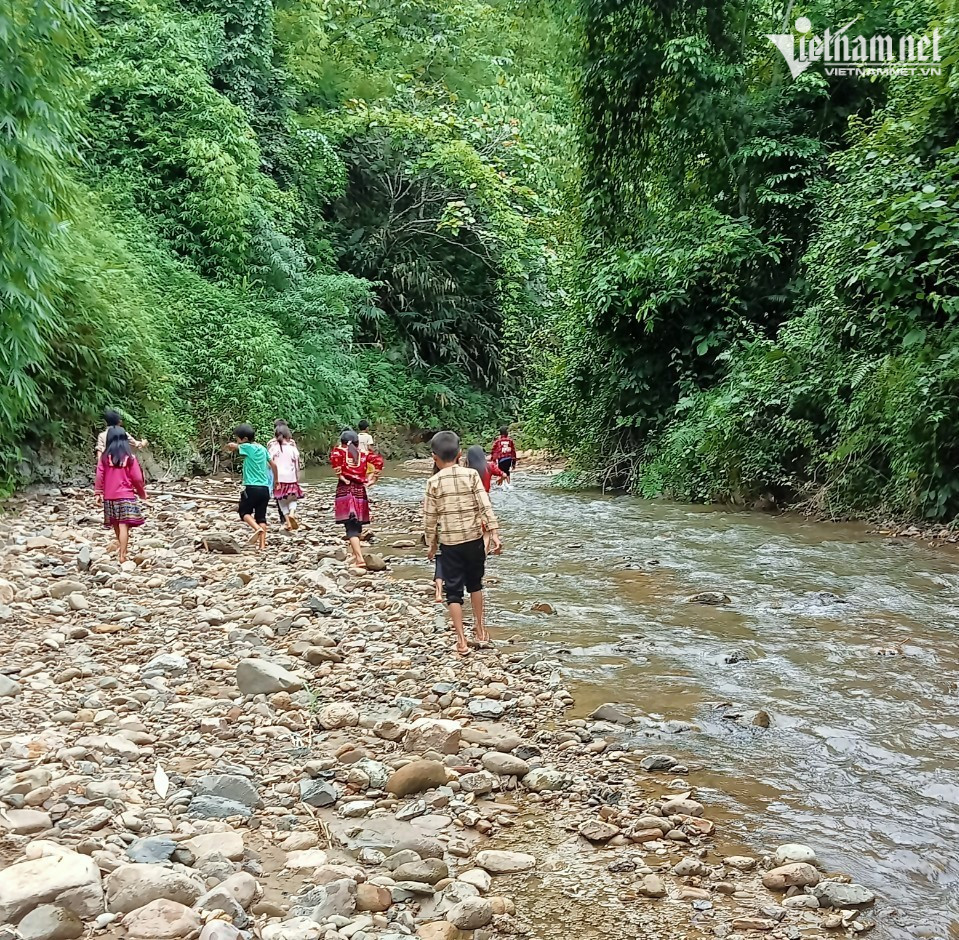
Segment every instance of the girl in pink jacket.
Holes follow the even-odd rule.
[[[133,455],[128,435],[121,425],[109,428],[105,451],[99,459],[96,472],[95,491],[104,508],[104,526],[113,528],[119,542],[119,560],[121,564],[126,561],[130,527],[142,526],[144,518],[139,498],[146,499],[143,474],[137,459]]]

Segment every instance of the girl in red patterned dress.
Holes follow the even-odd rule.
[[[335,522],[344,524],[356,567],[361,568],[366,567],[360,543],[360,537],[363,525],[370,523],[370,508],[367,487],[376,482],[384,466],[383,458],[373,452],[361,452],[358,435],[353,430],[347,430],[342,433],[339,445],[330,452],[330,464],[339,476],[335,497]]]
[[[114,530],[119,544],[119,560],[121,564],[126,561],[130,528],[141,526],[145,522],[139,498],[146,499],[144,479],[139,463],[133,453],[127,433],[122,426],[113,426],[108,431],[105,449],[97,463],[95,486],[98,501],[102,501],[104,512],[104,526]]]

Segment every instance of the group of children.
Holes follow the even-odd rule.
[[[424,506],[424,526],[428,558],[435,561],[436,602],[441,603],[443,590],[456,637],[458,654],[467,655],[469,650],[464,627],[463,609],[466,592],[470,595],[476,641],[480,646],[490,643],[484,617],[483,579],[487,554],[500,554],[502,546],[489,494],[494,478],[499,486],[509,482],[517,461],[517,449],[505,426],[491,448],[490,460],[481,444],[470,446],[463,461],[459,438],[453,431],[439,431],[431,440],[434,469],[427,485]],[[256,441],[255,429],[247,423],[238,425],[227,448],[242,457],[242,483],[237,514],[252,531],[251,540],[260,551],[267,545],[267,512],[271,498],[275,500],[281,521],[290,532],[298,529],[297,504],[303,498],[301,454],[284,419],[276,420],[273,438],[266,447]],[[116,410],[103,413],[107,428],[98,436],[95,493],[103,506],[105,526],[115,531],[121,564],[127,560],[130,529],[144,524],[143,504],[147,499],[143,473],[133,450],[146,447],[149,442],[129,437]],[[343,525],[356,568],[367,567],[361,547],[362,527],[372,521],[368,488],[376,484],[385,466],[375,448],[368,421],[361,421],[357,431],[346,429],[330,454],[330,463],[338,478],[333,509],[335,521]]]

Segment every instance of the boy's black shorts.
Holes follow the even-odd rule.
[[[462,604],[464,599],[464,587],[467,594],[483,590],[483,577],[485,573],[486,552],[484,539],[480,538],[476,540],[455,545],[442,544],[442,570],[447,604]]]
[[[516,459],[512,457],[505,457],[498,460],[498,468],[508,477],[509,477],[516,463]]]
[[[248,515],[252,515],[258,524],[265,524],[267,520],[267,510],[271,496],[270,488],[265,486],[246,486],[241,490],[238,508],[238,512],[241,519]]]

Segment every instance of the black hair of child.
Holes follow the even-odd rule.
[[[234,430],[234,436],[239,439],[251,442],[255,441],[255,429],[249,424],[238,424]]]
[[[370,421],[363,419],[358,424],[358,428],[362,433],[368,430],[370,426]]]
[[[121,426],[113,426],[108,429],[104,454],[112,466],[117,467],[121,466],[127,458],[133,458],[133,453],[126,430]]]
[[[434,455],[444,462],[450,463],[456,460],[460,450],[460,443],[459,438],[453,431],[439,431],[431,439],[431,450]]]
[[[510,427],[506,426],[501,427],[499,432],[501,437],[505,437],[509,436],[509,428]]]
[[[105,409],[103,413],[103,418],[108,428],[117,427],[122,425],[122,417],[119,412],[113,409]]]

